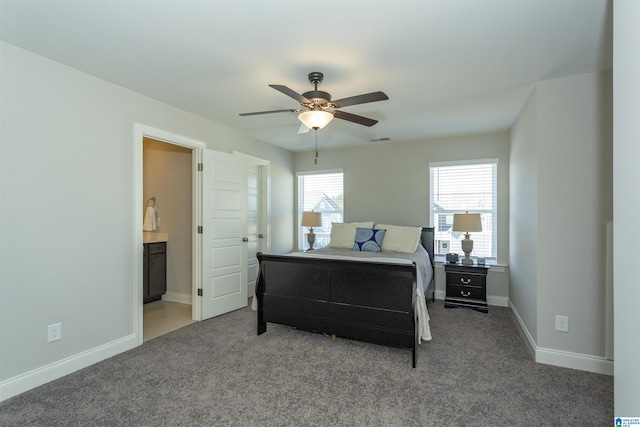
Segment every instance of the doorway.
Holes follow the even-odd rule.
[[[143,225],[143,243],[145,244],[143,294],[143,342],[192,323],[192,290],[193,286],[192,269],[192,253],[193,239],[192,208],[193,204],[192,177],[193,149],[144,137],[143,142],[143,199],[145,203],[142,214],[146,216]],[[148,217],[144,212],[151,208],[153,213],[153,221],[147,221]],[[153,253],[159,245],[163,245],[161,253]]]
[[[143,155],[145,138],[183,148],[191,151],[191,190],[190,194],[191,216],[191,295],[186,295],[181,291],[181,303],[186,299],[191,299],[191,320],[199,320],[200,312],[197,302],[197,294],[193,290],[198,288],[201,278],[201,255],[199,235],[195,234],[193,230],[195,224],[199,224],[201,220],[200,214],[201,208],[201,183],[198,176],[197,167],[202,161],[205,143],[165,131],[136,123],[134,127],[134,213],[133,228],[134,232],[134,249],[132,292],[132,309],[134,332],[138,346],[142,344],[144,339],[143,273],[143,218],[141,214],[141,209],[146,209],[146,200],[143,195],[144,179]],[[162,199],[156,196],[160,224],[162,228],[165,203]],[[169,234],[168,239],[172,239]]]

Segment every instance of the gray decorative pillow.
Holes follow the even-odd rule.
[[[353,247],[353,251],[382,252],[382,244],[386,230],[382,229],[358,228],[356,230],[355,241]]]

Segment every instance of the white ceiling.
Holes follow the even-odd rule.
[[[295,151],[309,151],[313,145],[313,133],[298,135],[299,122],[294,112],[243,117],[238,113],[300,107],[295,100],[267,86],[280,83],[300,93],[313,89],[306,76],[313,71],[324,72],[325,78],[319,89],[330,93],[336,99],[382,90],[391,98],[387,101],[344,107],[344,111],[380,120],[371,128],[337,119],[319,132],[319,143],[323,148],[372,144],[371,139],[390,138],[392,143],[451,135],[509,129],[536,81],[612,68],[612,16],[610,0],[517,0],[327,1],[309,0],[283,1],[206,1],[0,0],[0,36],[3,40],[159,100],[242,131],[258,139]]]

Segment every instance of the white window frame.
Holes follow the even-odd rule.
[[[303,206],[304,201],[300,199],[303,197],[303,190],[300,185],[300,177],[316,175],[342,174],[342,189],[343,205],[340,217],[323,213],[323,225],[321,229],[314,229],[314,232],[317,234],[315,248],[325,246],[324,242],[328,243],[328,234],[330,234],[331,226],[332,222],[344,222],[344,171],[341,169],[316,170],[310,171],[298,171],[296,174],[296,220],[295,224],[296,228],[296,248],[300,251],[308,248],[307,238],[308,229],[301,226],[301,222],[302,214],[305,209],[312,209],[311,205]]]
[[[477,255],[475,246],[471,256],[475,257],[484,255],[484,258],[493,262],[497,262],[498,246],[498,170],[499,158],[488,158],[484,159],[472,159],[455,161],[429,162],[429,220],[430,226],[434,227],[435,235],[435,259],[444,259],[444,254],[448,252],[463,254],[456,241],[451,241],[447,251],[445,247],[438,247],[439,237],[443,237],[442,232],[439,232],[438,225],[435,218],[436,214],[435,209],[435,187],[434,168],[442,167],[472,165],[489,164],[493,165],[492,188],[492,206],[481,209],[471,206],[467,209],[445,209],[442,213],[462,213],[466,210],[470,212],[482,214],[483,233],[489,233],[491,242],[489,254]],[[471,233],[471,240],[475,239],[473,235],[478,233]]]

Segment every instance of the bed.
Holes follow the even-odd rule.
[[[331,248],[285,255],[257,254],[259,269],[256,284],[257,335],[265,334],[268,322],[291,326],[300,329],[320,333],[378,344],[412,349],[412,367],[417,365],[417,344],[431,339],[426,301],[434,298],[433,262],[434,228],[421,228],[419,245],[414,253],[386,252],[373,253]]]

